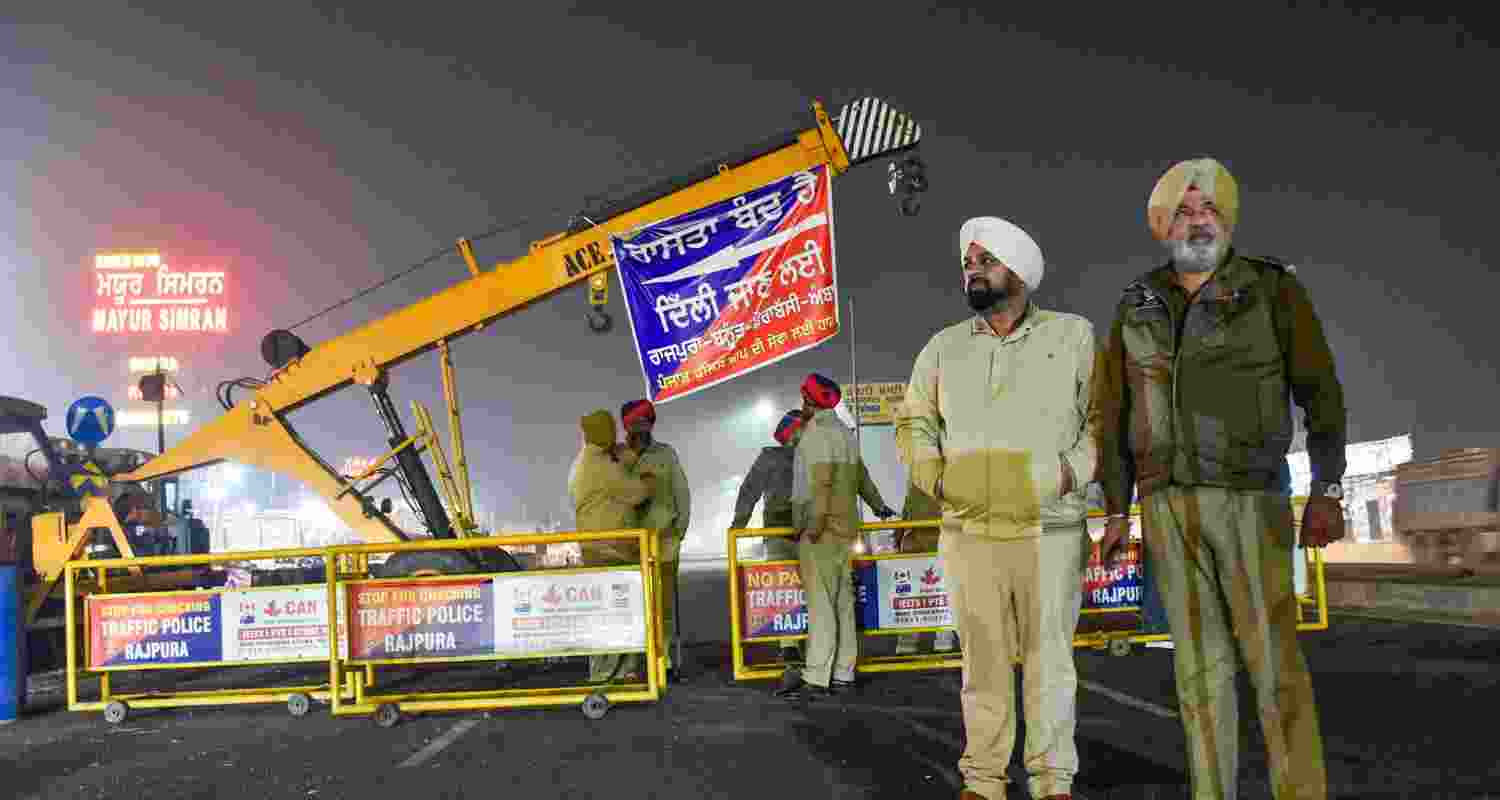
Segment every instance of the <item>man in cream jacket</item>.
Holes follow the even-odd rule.
[[[1083,571],[1090,551],[1085,488],[1095,475],[1098,447],[1088,426],[1095,343],[1092,325],[1081,316],[1041,309],[1030,301],[1042,278],[1045,264],[1038,244],[1015,224],[992,216],[966,221],[959,234],[962,285],[974,316],[934,334],[916,358],[897,435],[910,435],[912,482],[941,503],[943,519],[938,548],[957,626],[964,636],[962,705],[967,744],[959,763],[966,784],[960,798],[996,800],[1006,797],[1006,771],[1017,735],[1014,663],[1021,663],[1026,730],[1024,758],[1033,798],[1069,798],[1079,759],[1074,741],[1077,685],[1072,641],[1081,609]]]

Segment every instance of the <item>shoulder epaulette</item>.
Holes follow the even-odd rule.
[[[1280,271],[1292,274],[1296,274],[1296,269],[1295,265],[1273,257],[1265,256],[1244,256],[1249,260],[1269,266]]]
[[[1164,305],[1165,303],[1162,299],[1143,277],[1132,282],[1123,289],[1120,303],[1139,308],[1151,307],[1159,304]]]

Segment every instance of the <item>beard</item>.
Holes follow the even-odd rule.
[[[990,282],[985,277],[976,277],[969,285],[966,291],[967,302],[972,310],[981,313],[986,312],[1003,303],[1009,299],[1010,293],[1007,287],[1003,285],[997,288],[991,286]]]
[[[1182,273],[1200,273],[1209,272],[1217,268],[1227,248],[1225,240],[1212,234],[1193,232],[1186,239],[1168,241],[1165,246],[1171,257],[1174,268]]]

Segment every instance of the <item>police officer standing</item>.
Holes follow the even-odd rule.
[[[850,558],[853,544],[860,534],[861,518],[859,501],[862,497],[881,518],[894,516],[870,480],[855,445],[853,434],[834,413],[842,392],[834,381],[813,373],[802,383],[804,430],[796,448],[793,486],[794,525],[799,531],[800,571],[808,607],[808,640],[806,664],[797,687],[783,687],[783,695],[801,690],[808,694],[826,696],[854,687],[858,648]]]
[[[689,526],[691,507],[690,488],[678,454],[671,445],[654,439],[653,432],[657,419],[654,406],[647,398],[625,403],[621,408],[621,420],[627,435],[625,447],[637,456],[634,466],[627,471],[632,475],[653,474],[653,494],[639,509],[638,527],[658,531],[659,557],[657,572],[663,613],[664,653],[668,670],[674,672],[672,644],[678,640],[677,615],[677,586],[679,557],[683,538]]]
[[[1277,800],[1327,797],[1325,764],[1312,683],[1297,637],[1298,602],[1294,590],[1294,524],[1286,459],[1293,434],[1290,398],[1305,410],[1312,485],[1300,532],[1303,547],[1320,547],[1343,537],[1340,481],[1345,468],[1346,412],[1332,354],[1306,289],[1289,266],[1273,259],[1244,255],[1230,244],[1239,219],[1238,185],[1223,164],[1208,158],[1177,163],[1160,178],[1148,201],[1148,225],[1171,260],[1126,286],[1096,377],[1101,473],[1109,519],[1100,550],[1107,560],[1126,536],[1132,493],[1138,490],[1146,549],[1173,636],[1176,684],[1185,732],[1193,797],[1233,798],[1236,791],[1240,735],[1235,679],[1242,656],[1255,691]]]
[[[776,427],[772,436],[779,445],[762,449],[740,487],[731,528],[742,529],[748,524],[755,506],[764,499],[762,518],[764,528],[793,527],[792,494],[795,447],[800,438],[803,421],[801,409],[787,411]],[[798,561],[798,547],[795,537],[764,537],[766,559],[772,561]],[[784,680],[789,683],[795,674],[791,665],[802,658],[797,639],[784,639],[780,641],[781,657],[788,666]]]

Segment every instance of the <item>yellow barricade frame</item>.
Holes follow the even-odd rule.
[[[610,531],[566,532],[340,546],[130,558],[70,560],[64,567],[67,708],[71,711],[104,711],[111,722],[122,722],[127,709],[276,703],[316,699],[329,703],[331,715],[398,714],[403,710],[432,711],[513,708],[580,704],[590,716],[601,716],[612,703],[659,701],[666,683],[665,649],[661,642],[662,614],[657,578],[658,544],[653,530],[623,529]],[[336,620],[345,586],[372,582],[397,585],[464,578],[616,572],[639,568],[646,614],[645,682],[493,690],[372,694],[377,666],[407,666],[484,661],[516,661],[643,651],[639,650],[591,650],[582,652],[381,659],[360,659],[340,654],[340,629],[348,631],[351,608],[345,603],[343,616]],[[181,595],[201,598],[223,593],[285,590],[323,585],[329,648],[327,656],[245,661],[87,667],[87,618],[79,619],[79,608],[95,597],[154,597]],[[376,579],[368,574],[368,555],[411,551],[460,550],[636,539],[641,559],[634,564]],[[324,562],[324,581],[304,584],[120,593],[108,593],[108,571],[137,567],[202,565],[316,556]],[[328,682],[309,685],[114,694],[109,686],[112,672],[196,669],[202,670],[327,663]],[[87,673],[100,676],[100,700],[79,700],[79,678]],[[97,592],[78,596],[78,571],[95,571]],[[305,701],[297,713],[307,713]]]
[[[200,690],[173,692],[112,693],[110,682],[111,673],[196,669],[231,669],[320,663],[324,659],[313,657],[244,661],[92,667],[79,665],[79,649],[88,650],[87,617],[77,618],[79,605],[86,608],[90,598],[183,596],[204,597],[232,592],[284,590],[292,586],[228,587],[121,593],[108,593],[108,571],[157,566],[192,566],[222,563],[305,557],[326,558],[325,551],[314,547],[207,554],[71,560],[64,565],[65,674],[68,711],[104,711],[111,722],[122,722],[127,708],[162,708],[291,702],[295,698],[330,701],[334,690],[327,684]],[[96,701],[79,701],[79,678],[86,673],[99,675],[100,699]],[[80,597],[77,592],[78,571],[94,570],[96,591]],[[86,630],[81,647],[78,640],[80,626]],[[338,645],[337,629],[332,629],[331,640]],[[331,570],[325,559],[325,576]],[[352,687],[345,691],[353,698]]]
[[[580,532],[494,537],[475,537],[436,541],[349,545],[327,548],[327,557],[413,551],[478,549],[490,547],[637,539],[641,559],[635,566],[641,571],[646,630],[646,679],[645,683],[597,684],[538,688],[373,694],[366,690],[374,685],[374,668],[381,664],[401,665],[533,660],[568,656],[642,652],[638,650],[587,651],[575,653],[505,654],[443,658],[360,660],[340,656],[336,638],[330,638],[329,681],[332,688],[330,713],[335,716],[374,714],[382,724],[392,724],[402,711],[455,711],[550,706],[581,705],[591,717],[601,716],[612,703],[653,702],[661,698],[666,681],[665,655],[661,643],[662,613],[656,580],[658,549],[655,532],[647,529],[623,529],[611,531]],[[346,578],[333,573],[327,583],[328,603],[336,603],[341,586],[375,580],[383,584],[399,585],[463,577],[516,576],[538,574],[556,575],[619,571],[631,565],[563,568],[409,578]],[[346,701],[341,690],[341,672],[350,671],[354,697]]]
[[[730,528],[727,535],[730,623],[734,679],[738,681],[780,678],[784,665],[751,666],[745,660],[745,646],[791,640],[806,640],[807,634],[743,638],[740,575],[741,565],[794,564],[798,562],[783,560],[741,560],[737,545],[739,538],[793,537],[797,531],[788,527],[774,528]],[[1298,632],[1323,631],[1330,627],[1322,548],[1308,548],[1303,550],[1309,576],[1308,593],[1298,595]],[[861,658],[856,667],[856,672],[867,673],[962,668],[961,650],[955,651]],[[1171,634],[1148,634],[1137,630],[1103,631],[1074,634],[1074,648],[1108,649],[1116,655],[1128,654],[1132,645],[1171,641]],[[941,527],[941,519],[862,523],[862,533]],[[954,626],[862,631],[861,636],[886,636],[948,631],[957,631]],[[850,561],[864,562],[937,555],[933,553],[892,553],[861,556]],[[1140,612],[1140,606],[1123,606],[1115,608],[1082,609],[1081,615],[1114,615]],[[1294,529],[1300,529],[1300,513],[1306,503],[1306,497],[1293,498]],[[1102,511],[1091,511],[1086,517],[1092,521],[1108,516]],[[1130,514],[1134,519],[1140,516],[1139,506],[1132,506]],[[1132,535],[1132,541],[1141,542],[1140,537]]]

